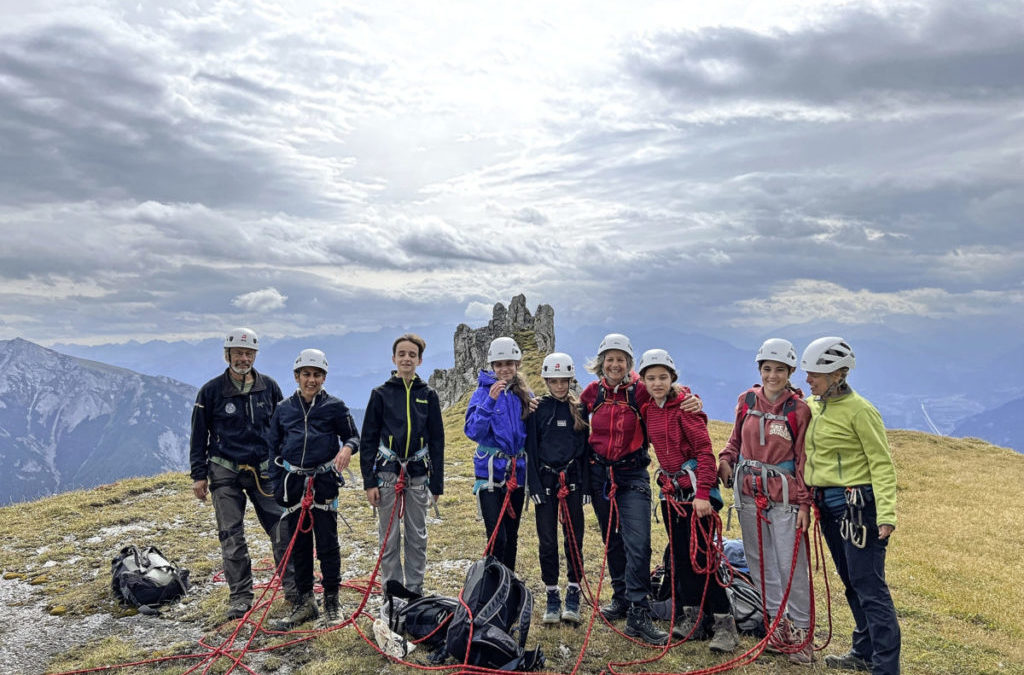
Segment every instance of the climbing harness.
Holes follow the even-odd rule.
[[[300,476],[304,478],[304,491],[308,493],[312,500],[312,485],[317,475],[334,472],[339,485],[344,486],[344,479],[334,468],[334,464],[332,460],[311,468],[299,467],[279,457],[275,459],[275,464],[287,472],[283,480],[287,483],[288,478],[293,475]],[[343,514],[338,509],[338,501],[336,496],[331,502],[311,502],[308,507],[336,513],[351,533],[355,531]],[[280,518],[282,520],[299,510],[304,508],[303,501],[286,508]]]
[[[236,474],[245,471],[253,474],[258,492],[265,497],[273,498],[274,494],[266,492],[263,488],[263,481],[270,479],[268,473],[269,464],[269,460],[265,460],[256,467],[249,464],[238,463],[220,456],[215,455],[211,455],[207,458],[210,462],[228,469]]]
[[[429,446],[424,446],[412,456],[402,459],[393,451],[381,442],[375,462],[374,471],[377,475],[378,487],[393,487],[400,476],[404,476],[407,472],[408,465],[414,462],[422,462],[429,473],[430,468],[429,451]],[[414,489],[427,490],[427,480],[420,484],[406,483],[406,489]],[[430,500],[435,515],[439,520],[441,516],[436,500]],[[396,475],[395,481],[382,477],[380,473]],[[392,464],[397,465],[398,471],[389,471],[386,467]]]

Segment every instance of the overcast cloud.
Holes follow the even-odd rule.
[[[0,4],[0,337],[20,336],[46,343],[211,336],[241,322],[274,336],[375,329],[437,321],[479,320],[491,304],[525,291],[531,304],[552,302],[561,321],[670,323],[740,339],[787,325],[826,320],[850,325],[942,319],[1019,332],[1024,323],[1024,5],[1020,2],[855,2],[829,8],[817,3],[516,3],[387,3],[295,2],[284,7],[250,1],[129,3],[84,1]]]

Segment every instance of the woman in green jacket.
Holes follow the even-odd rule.
[[[893,602],[885,578],[885,558],[889,539],[896,526],[895,504],[896,475],[881,416],[873,405],[850,388],[846,377],[856,363],[851,347],[841,337],[824,337],[812,342],[804,351],[801,364],[813,398],[810,402],[812,417],[805,439],[806,461],[804,475],[806,485],[812,488],[820,516],[822,531],[844,586],[846,597],[855,621],[851,650],[847,654],[825,656],[825,666],[846,670],[869,671],[877,675],[899,674],[900,630]]]

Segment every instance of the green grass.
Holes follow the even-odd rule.
[[[889,433],[899,477],[899,526],[890,545],[887,570],[902,628],[904,672],[949,675],[1024,672],[1024,585],[1015,582],[1024,545],[1024,456],[979,441],[940,438],[916,432],[896,431]],[[191,570],[195,589],[184,603],[165,611],[171,618],[201,626],[213,639],[227,602],[227,587],[212,580],[221,567],[212,508],[193,499],[187,475],[167,475],[131,480],[0,509],[0,523],[6,536],[0,550],[3,575],[39,580],[51,612],[66,608],[66,620],[99,611],[126,614],[113,600],[109,587],[109,560],[128,542],[155,543],[170,557]],[[426,588],[439,593],[456,595],[469,562],[480,555],[486,541],[471,494],[473,445],[461,434],[467,398],[444,413],[448,437],[445,493],[440,502],[443,521],[430,527]],[[279,651],[248,657],[246,663],[259,672],[287,671],[309,675],[332,673],[399,673],[407,669],[385,662],[348,627]],[[343,574],[366,577],[372,568],[377,531],[361,489],[345,489],[339,502],[355,532],[341,526]],[[50,664],[50,672],[107,664],[155,655],[122,640],[103,638],[64,653]],[[548,658],[547,670],[567,672],[574,665],[584,630],[541,626],[538,608],[528,646],[541,643]],[[598,624],[580,672],[599,673],[609,661],[652,656],[651,650],[634,647]],[[715,665],[724,659],[709,654],[704,643],[679,647],[658,662],[635,670],[678,672]],[[523,515],[518,574],[543,598],[532,509]],[[835,632],[828,653],[846,651],[853,623],[829,559]],[[736,672],[748,674],[826,672],[820,661],[812,668],[793,667],[779,657],[767,656]],[[603,547],[593,514],[588,508],[585,555],[594,585]],[[536,394],[545,393],[532,334],[515,336],[527,353],[523,367]],[[254,557],[269,557],[270,547],[254,518],[246,522]],[[818,595],[819,635],[827,628],[821,573],[814,578]],[[716,449],[724,446],[730,426],[712,421],[710,429]],[[187,668],[185,662],[141,669],[145,673],[181,673]],[[663,525],[652,523],[654,559],[665,544]],[[195,644],[170,644],[160,654],[198,652]],[[350,610],[358,600],[356,593],[348,590],[342,599]],[[222,660],[210,672],[224,672],[227,662]],[[260,637],[256,642],[264,647],[277,639]],[[560,644],[569,649],[569,657],[560,656]],[[728,535],[738,537],[738,523]],[[744,639],[743,650],[754,644]]]

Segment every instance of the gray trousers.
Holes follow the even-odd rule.
[[[778,612],[789,576],[796,536],[796,510],[782,506],[774,506],[764,513],[769,522],[761,522],[761,538],[764,555],[764,582],[765,602],[771,620]],[[789,618],[796,627],[806,629],[810,628],[810,593],[806,552],[802,542],[786,607]],[[745,553],[755,587],[760,594],[762,587],[758,538],[757,511],[752,498],[746,496],[739,516]]]
[[[257,517],[261,525],[270,538],[273,548],[275,563],[279,563],[289,543],[286,538],[287,528],[282,526],[281,515],[284,509],[276,503],[273,497],[263,495],[259,488],[269,492],[266,485],[259,486],[253,472],[245,471],[235,472],[218,464],[208,463],[209,488],[216,518],[226,580],[230,591],[229,604],[252,604],[254,598],[250,556],[244,529],[244,518],[247,497],[252,503]],[[297,595],[294,576],[294,565],[289,561],[282,583],[286,598],[293,600]]]
[[[388,472],[382,472],[378,475],[382,481],[391,485],[380,487],[380,503],[378,509],[378,540],[383,549],[380,572],[382,585],[393,579],[404,585],[407,589],[416,593],[422,593],[426,562],[427,531],[426,526],[426,517],[431,498],[427,483],[428,478],[424,476],[407,479],[409,483],[404,491],[404,515],[401,519],[396,512],[386,544],[384,540],[396,501],[396,494],[393,484],[398,476]],[[401,555],[404,548],[404,567]]]

